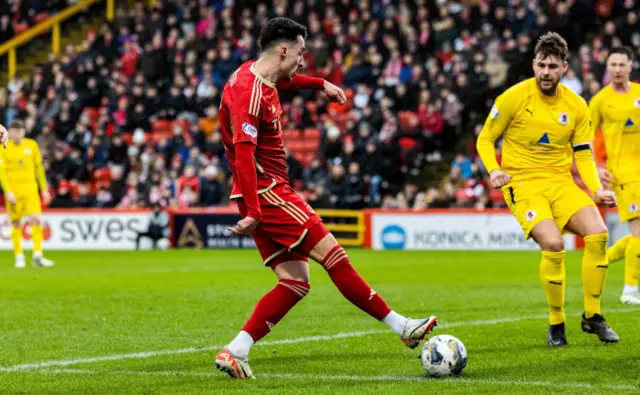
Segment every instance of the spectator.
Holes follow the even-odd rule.
[[[140,249],[140,242],[144,236],[151,239],[153,248],[154,250],[157,246],[158,241],[169,236],[169,231],[168,227],[169,223],[169,216],[158,202],[153,205],[153,212],[149,220],[147,231],[138,233],[136,240],[136,249]]]

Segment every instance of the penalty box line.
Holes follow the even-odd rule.
[[[63,360],[54,360],[31,363],[19,364],[6,367],[0,367],[0,372],[15,372],[76,365],[130,359],[142,359],[167,355],[174,355],[213,351],[218,351],[226,345],[212,345],[208,346],[151,351],[83,358],[78,358]],[[389,329],[377,330],[338,333],[331,335],[324,335],[258,342],[255,346],[267,346],[336,340],[338,339],[364,337],[370,335],[393,334]],[[443,329],[465,326],[471,327],[476,326],[493,325],[531,320],[544,319],[549,315],[538,315],[501,318],[497,319],[466,321],[441,324],[436,328]],[[620,313],[635,312],[639,311],[639,309],[611,309],[610,313]],[[567,316],[581,316],[578,314],[567,314]]]
[[[259,379],[310,380],[323,381],[345,381],[368,382],[414,382],[427,383],[435,385],[442,384],[452,384],[459,383],[504,386],[544,387],[563,388],[588,389],[596,390],[601,389],[624,391],[638,391],[638,387],[631,385],[601,384],[595,384],[583,382],[563,382],[541,381],[511,380],[476,379],[467,377],[431,378],[424,376],[398,376],[394,375],[376,376],[341,375],[311,374],[289,374],[263,373],[255,376]],[[143,376],[184,377],[223,377],[221,373],[217,372],[162,371],[143,371],[127,370],[105,371],[78,369],[47,369],[43,370],[34,370],[24,372],[32,374],[37,373],[59,375],[67,374],[88,375]]]

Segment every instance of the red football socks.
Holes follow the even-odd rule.
[[[365,312],[378,320],[382,320],[392,311],[386,303],[367,283],[357,272],[352,266],[346,253],[341,246],[337,245],[326,255],[322,263],[323,266],[338,289],[350,302],[358,307]]]
[[[275,325],[309,292],[310,286],[308,283],[292,280],[280,280],[277,286],[263,297],[256,306],[253,313],[243,328],[253,339],[254,341],[258,341],[269,333],[271,328]]]

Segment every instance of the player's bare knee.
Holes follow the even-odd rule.
[[[30,219],[30,223],[33,227],[35,225],[39,225],[41,224],[40,217],[38,216],[32,216]]]
[[[338,243],[334,236],[330,232],[321,240],[315,245],[309,254],[310,258],[319,263],[321,263],[325,260],[327,256],[338,244]]]
[[[12,221],[12,226],[16,228],[19,228],[21,224],[20,221]]]
[[[306,283],[310,282],[310,276],[307,262],[297,261],[289,261],[287,262],[283,262],[279,264],[273,269],[279,281],[282,280],[289,280],[298,281]]]
[[[564,243],[564,239],[561,237],[557,238],[551,238],[547,240],[544,241],[544,243],[541,243],[541,247],[544,251],[553,252],[559,252],[564,251],[565,248]]]

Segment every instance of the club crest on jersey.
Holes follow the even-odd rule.
[[[493,120],[498,119],[500,116],[499,110],[498,109],[495,104],[494,104],[491,110],[490,114],[490,118]]]
[[[242,131],[246,134],[253,138],[257,137],[257,128],[252,125],[246,122],[245,121],[242,125]]]
[[[533,221],[536,217],[537,215],[536,211],[532,210],[528,210],[526,213],[526,220],[529,222]]]
[[[636,98],[634,101],[634,105],[638,108],[640,108],[640,98]]]
[[[639,207],[637,203],[631,203],[629,206],[629,211],[630,213],[634,213],[638,212]]]
[[[567,125],[569,122],[569,118],[567,113],[564,112],[560,114],[558,119],[559,123],[563,125]]]
[[[30,155],[32,151],[31,150],[30,148],[24,148],[24,154],[26,155]]]

